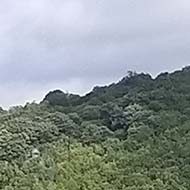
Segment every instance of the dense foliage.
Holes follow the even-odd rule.
[[[50,92],[40,104],[33,103],[22,106],[14,107],[7,111],[0,109],[0,189],[5,190],[126,190],[190,190],[190,67],[186,67],[180,71],[172,73],[163,73],[154,79],[148,74],[139,74],[131,72],[118,83],[103,87],[95,87],[92,92],[82,97],[71,94],[67,94],[59,90]],[[38,155],[34,155],[37,151]]]

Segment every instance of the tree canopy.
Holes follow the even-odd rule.
[[[181,70],[170,73],[162,73],[154,79],[149,75],[142,73],[128,72],[127,76],[117,83],[102,87],[95,87],[91,92],[84,96],[75,95],[56,90],[47,94],[43,101],[39,104],[33,103],[29,103],[24,106],[17,106],[6,111],[0,108],[0,189],[5,190],[98,190],[190,190],[190,144],[190,67],[186,67]],[[38,156],[33,156],[36,151]]]

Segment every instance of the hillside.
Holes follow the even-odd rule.
[[[129,72],[128,75],[117,83],[102,87],[95,87],[92,92],[84,96],[72,94],[66,94],[60,90],[56,90],[48,93],[40,104],[33,103],[11,108],[10,111],[0,110],[0,189],[5,190],[161,190],[165,189],[170,190],[190,190],[190,184],[190,67],[186,67],[181,70],[171,73],[162,73],[153,79],[149,74]],[[39,150],[39,155],[33,156],[33,150]]]

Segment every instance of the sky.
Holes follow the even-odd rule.
[[[58,89],[73,93],[84,94],[89,91],[95,86],[108,84],[119,80],[126,75],[128,70],[149,73],[155,76],[160,72],[171,71],[189,65],[190,55],[190,1],[188,0],[78,0],[0,0],[0,106],[7,108],[14,105],[25,104],[26,102],[39,101],[51,90]]]

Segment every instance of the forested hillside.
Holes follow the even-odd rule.
[[[181,70],[173,73],[162,73],[154,79],[149,74],[130,72],[119,82],[103,87],[95,87],[92,92],[82,97],[78,95],[68,94],[58,90],[48,93],[44,99],[40,104],[33,103],[22,106],[14,107],[7,111],[0,109],[0,189],[5,190],[190,190],[190,67],[186,67]]]

